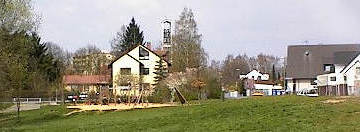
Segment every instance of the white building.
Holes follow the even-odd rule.
[[[240,75],[240,79],[246,79],[244,78],[251,79],[252,79],[256,81],[259,80],[269,80],[269,74],[263,74],[256,70],[252,70],[252,71],[245,75]]]
[[[123,53],[110,64],[112,68],[112,75],[113,93],[117,95],[130,93],[131,94],[138,94],[140,86],[133,86],[140,84],[142,88],[146,90],[154,87],[156,74],[154,73],[159,64],[159,62],[162,57],[157,54],[150,49],[144,46],[139,44],[131,48]],[[169,64],[168,61],[163,60],[163,66],[168,68]],[[130,87],[132,90],[129,92]]]
[[[317,85],[319,89],[319,94],[322,95],[342,95],[340,96],[347,95],[360,95],[360,56],[359,54],[356,58],[351,61],[348,65],[344,66],[339,65],[335,65],[335,71],[336,72],[327,74],[319,75],[317,77]]]
[[[307,89],[316,88],[317,84],[315,81],[318,75],[328,74],[335,73],[335,65],[340,65],[344,66],[350,63],[351,59],[355,58],[359,54],[360,48],[360,44],[333,44],[327,45],[324,44],[320,45],[292,45],[288,46],[288,51],[286,69],[286,78],[285,76],[286,84],[286,91],[294,93]]]

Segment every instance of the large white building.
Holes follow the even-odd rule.
[[[145,90],[150,90],[154,87],[156,74],[154,73],[159,62],[162,57],[157,54],[150,49],[144,46],[139,44],[122,53],[119,57],[114,60],[110,65],[112,69],[112,82],[113,86],[112,90],[114,94],[118,95],[130,93],[131,94],[139,94],[139,88],[141,87]],[[168,61],[163,60],[163,66],[168,68],[169,64]]]

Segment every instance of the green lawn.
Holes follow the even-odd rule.
[[[261,97],[237,100],[227,100],[223,102],[220,100],[212,100],[201,102],[201,105],[197,105],[148,109],[117,112],[86,112],[80,113],[66,117],[62,115],[70,111],[60,106],[46,106],[39,110],[27,111],[21,113],[22,119],[20,123],[16,123],[14,115],[4,114],[0,115],[0,125],[2,131],[104,131],[200,131],[296,131],[360,131],[360,98],[348,99],[346,102],[334,104],[325,104],[320,101],[329,99],[329,97],[312,98],[308,97],[286,96],[280,97]]]

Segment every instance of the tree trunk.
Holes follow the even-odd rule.
[[[20,99],[18,95],[17,100],[17,114],[18,122],[20,122]]]

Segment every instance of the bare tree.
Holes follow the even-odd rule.
[[[123,45],[124,40],[124,36],[126,32],[126,26],[124,25],[122,25],[120,29],[120,31],[116,32],[115,37],[110,41],[111,47],[111,53],[116,56],[119,56],[123,50],[122,43]]]
[[[6,30],[11,32],[20,31],[35,31],[37,28],[40,22],[40,17],[36,14],[35,14],[31,5],[31,0],[2,0],[0,3],[0,27],[6,29]]]
[[[171,70],[175,72],[179,71],[183,72],[188,68],[198,68],[202,66],[206,66],[207,62],[207,55],[201,45],[201,39],[202,35],[198,33],[198,30],[196,22],[194,18],[194,15],[191,9],[185,8],[184,9],[180,16],[179,20],[176,20],[175,27],[175,33],[173,36],[173,45],[171,55],[172,62],[173,62]]]

